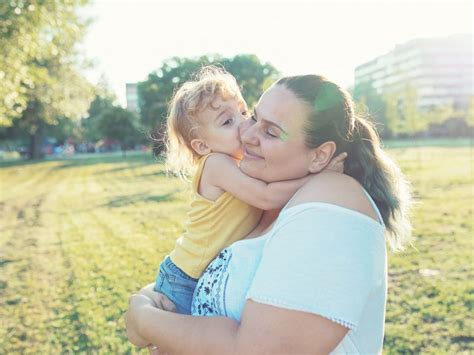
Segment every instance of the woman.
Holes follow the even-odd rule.
[[[333,83],[320,76],[307,75],[280,79],[262,95],[251,121],[242,129],[242,141],[245,153],[240,167],[248,175],[268,182],[295,179],[311,173],[316,174],[295,194],[270,228],[261,236],[239,241],[224,250],[208,267],[198,283],[193,302],[193,314],[214,317],[191,317],[168,312],[172,307],[167,300],[146,288],[130,299],[130,307],[126,315],[127,330],[130,340],[137,345],[157,344],[161,351],[172,353],[212,354],[237,353],[380,353],[382,348],[387,284],[385,234],[394,248],[401,248],[407,239],[409,226],[406,216],[408,197],[406,186],[398,169],[382,151],[375,131],[368,122],[356,116],[349,94]],[[343,175],[324,170],[334,155],[344,151],[348,152]]]

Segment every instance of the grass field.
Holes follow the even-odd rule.
[[[163,165],[146,155],[133,155],[124,159],[120,156],[106,156],[32,163],[22,162],[0,162],[0,353],[30,353],[43,354],[80,352],[95,353],[134,353],[138,351],[126,341],[122,316],[130,293],[153,280],[159,262],[173,246],[174,239],[181,234],[189,193],[178,179],[166,178]],[[390,149],[390,153],[401,165],[411,181],[418,202],[413,211],[415,246],[402,253],[389,255],[389,294],[387,310],[385,353],[474,353],[474,323],[472,318],[474,301],[473,272],[473,155],[470,147],[459,147],[416,147]]]

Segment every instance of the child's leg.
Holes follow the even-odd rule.
[[[198,280],[190,277],[175,265],[169,257],[168,255],[160,265],[160,269],[156,281],[154,289],[155,291],[160,292],[167,296],[176,306],[177,313],[186,314],[191,314],[191,306],[193,294]]]

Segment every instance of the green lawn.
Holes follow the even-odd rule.
[[[447,148],[460,147],[467,147],[472,146],[473,142],[472,138],[419,138],[415,139],[412,138],[408,139],[402,139],[384,140],[384,147],[389,148],[406,148],[433,147],[443,147]]]
[[[137,351],[126,341],[122,316],[130,293],[153,280],[160,261],[173,246],[174,239],[181,233],[189,195],[180,180],[166,176],[163,165],[147,155],[135,155],[124,158],[118,155],[64,160],[52,160],[34,163],[18,162],[0,162],[0,353],[36,353],[43,354],[72,352],[105,353],[133,353]],[[412,183],[417,202],[413,214],[415,246],[402,253],[389,255],[389,292],[386,327],[385,353],[411,353],[426,352],[443,353],[474,352],[472,309],[474,304],[472,227],[473,223],[473,158],[470,146],[450,147],[397,148],[389,151],[401,165]]]

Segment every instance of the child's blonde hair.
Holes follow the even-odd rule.
[[[201,123],[197,115],[208,107],[214,108],[213,103],[215,99],[219,97],[224,100],[233,99],[243,100],[240,90],[235,78],[229,73],[225,69],[214,66],[204,66],[197,74],[194,79],[183,84],[175,93],[169,104],[167,120],[166,159],[167,170],[182,177],[192,174],[197,161],[200,157],[191,146],[191,141],[198,137],[196,132]]]

